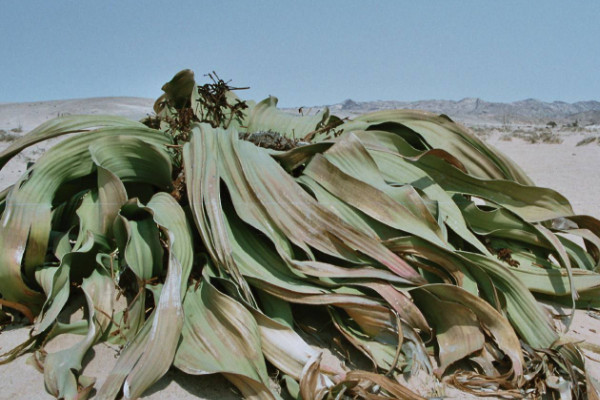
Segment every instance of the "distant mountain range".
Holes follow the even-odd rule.
[[[484,122],[497,123],[545,123],[552,121],[566,123],[572,123],[576,122],[580,125],[600,124],[600,101],[584,101],[573,103],[568,103],[559,101],[551,102],[545,102],[533,99],[529,99],[508,103],[490,102],[477,98],[466,98],[458,101],[446,100],[426,100],[406,102],[398,101],[375,101],[359,102],[349,99],[344,102],[328,106],[333,113],[341,113],[349,115],[386,109],[416,109],[445,114],[454,119],[467,123],[480,123]]]
[[[478,98],[467,98],[458,101],[444,100],[427,100],[406,102],[396,101],[375,101],[359,102],[349,99],[329,107],[332,113],[344,117],[380,110],[397,108],[410,109],[418,109],[446,115],[459,122],[471,125],[492,124],[546,124],[551,121],[561,124],[572,124],[576,122],[579,126],[600,125],[600,101],[584,101],[573,103],[559,102],[546,102],[530,99],[508,103],[488,102]],[[43,122],[59,115],[78,114],[100,114],[119,115],[138,120],[152,113],[153,99],[125,97],[111,97],[109,98],[96,98],[76,99],[23,103],[0,103],[0,130],[18,129],[26,132]],[[298,108],[289,108],[285,111],[297,114]],[[322,107],[312,107],[313,111]],[[308,110],[309,106],[302,109]]]

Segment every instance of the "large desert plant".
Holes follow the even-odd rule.
[[[163,87],[165,93],[155,104],[156,115],[139,122],[107,116],[64,116],[45,123],[12,144],[0,156],[0,166],[31,144],[67,133],[74,134],[48,151],[0,198],[0,299],[5,310],[16,309],[35,321],[30,340],[4,356],[4,362],[30,351],[43,369],[47,391],[60,398],[84,398],[95,380],[81,375],[82,361],[93,345],[103,340],[122,346],[119,359],[98,392],[98,398],[137,398],[173,366],[189,374],[221,373],[248,398],[280,399],[269,378],[270,367],[280,371],[279,382],[292,397],[308,399],[379,398],[422,398],[398,383],[401,376],[422,369],[469,392],[519,397],[543,393],[581,398],[595,394],[578,347],[564,338],[538,300],[552,300],[575,307],[599,306],[600,222],[589,216],[575,216],[567,200],[553,190],[536,187],[519,167],[445,116],[406,110],[383,111],[344,121],[324,111],[306,117],[278,111],[274,97],[255,103],[242,101],[215,75],[210,83],[197,87],[191,71],[182,71]],[[82,339],[63,351],[47,354],[43,344],[66,332],[80,334]],[[332,349],[339,357],[323,357],[319,347]]]

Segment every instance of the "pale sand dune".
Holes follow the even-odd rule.
[[[584,136],[583,134],[563,133],[563,144],[530,144],[518,139],[508,141],[500,140],[500,135],[493,135],[485,139],[522,166],[538,185],[557,190],[570,200],[576,212],[600,218],[600,145],[575,146]],[[116,114],[138,119],[151,112],[152,101],[147,99],[99,99],[71,100],[62,102],[17,104],[0,104],[0,129],[9,130],[20,126],[27,131],[59,113],[83,113]],[[218,376],[194,377],[179,372],[171,371],[148,391],[144,398],[153,399],[238,399],[239,397],[225,379]],[[6,365],[0,365],[0,399],[52,399],[44,390],[42,374],[26,363],[27,356]],[[578,340],[584,340],[600,346],[600,320],[585,311],[578,311],[568,336]],[[115,361],[115,350],[102,343],[94,348],[94,359],[85,367],[84,375],[97,376],[96,388],[100,386]],[[38,158],[50,144],[39,145],[17,157],[0,172],[0,190],[12,183],[24,172],[26,162]],[[0,354],[19,344],[27,338],[28,328],[12,328],[0,332]],[[420,389],[425,396],[432,396],[435,384],[419,381],[412,384],[415,389]],[[475,398],[442,385],[446,398]],[[600,380],[600,363],[589,360],[589,368],[593,376]],[[68,338],[52,343],[52,350],[67,347],[73,343]],[[7,146],[8,142],[0,142],[0,150]]]
[[[0,129],[8,131],[19,127],[25,131],[29,131],[45,121],[61,115],[93,114],[116,115],[136,120],[143,118],[146,114],[151,113],[154,100],[144,98],[126,97],[108,97],[104,98],[74,99],[24,103],[0,103]]]

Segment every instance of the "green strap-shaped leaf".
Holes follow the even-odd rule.
[[[95,266],[95,259],[98,252],[107,250],[105,243],[101,238],[88,231],[84,235],[81,246],[73,251],[65,255],[58,267],[44,267],[40,270],[36,271],[36,277],[41,281],[47,281],[43,286],[47,297],[41,313],[36,322],[35,329],[36,333],[40,333],[44,331],[54,323],[68,300],[70,293],[71,281],[76,277],[89,275]],[[47,286],[50,281],[51,276],[51,286]]]
[[[571,316],[566,323],[567,329],[569,329],[574,317],[576,302],[579,296],[574,283],[571,262],[564,246],[554,233],[540,224],[537,225],[538,230],[554,247],[557,258],[562,268],[566,270],[569,279],[570,287],[570,292],[572,300],[572,307]]]
[[[351,133],[358,138],[365,147],[371,150],[383,151],[408,157],[415,157],[421,155],[424,150],[419,150],[414,147],[406,140],[401,136],[393,132],[369,129],[370,130],[352,130]],[[348,133],[344,133],[345,136]]]
[[[549,348],[558,338],[550,318],[519,279],[509,270],[497,261],[491,258],[472,253],[458,252],[460,256],[475,263],[475,268],[479,268],[488,274],[496,287],[506,298],[506,306],[507,316],[514,328],[525,341],[535,348]]]
[[[392,370],[398,368],[400,371],[406,363],[403,356],[398,360],[396,366],[393,361],[396,359],[397,347],[403,343],[398,343],[397,339],[388,343],[376,340],[355,328],[346,320],[342,317],[341,313],[332,308],[329,311],[335,326],[351,344],[370,359],[376,367],[386,371]],[[402,333],[402,327],[397,327]]]
[[[182,268],[174,253],[171,251],[168,272],[159,299],[156,309],[145,350],[124,382],[123,391],[125,399],[136,399],[141,396],[144,391],[157,381],[167,372],[173,361],[179,342],[184,321],[184,312],[182,304],[181,291]]]
[[[275,399],[280,397],[269,390],[266,366],[261,351],[261,339],[255,319],[244,306],[220,292],[207,281],[203,280],[198,289],[190,288],[184,301],[184,310],[186,317],[183,328],[181,343],[178,348],[174,363],[176,367],[187,373],[198,375],[217,373],[223,373],[246,395],[255,395],[257,399]]]
[[[163,250],[160,242],[159,233],[159,229],[152,217],[147,212],[145,218],[137,220],[130,220],[121,215],[115,220],[115,236],[119,244],[119,248],[123,255],[126,263],[140,281],[142,285],[153,277],[159,275],[162,270],[163,258]]]
[[[303,281],[301,275],[295,274],[281,257],[266,240],[249,231],[242,221],[237,218],[231,208],[226,208],[228,216],[225,221],[228,238],[232,247],[232,256],[240,273],[247,279],[255,279],[270,282],[286,289],[299,291],[308,294],[316,294],[326,292],[326,289],[320,288],[312,283]]]
[[[168,270],[164,285],[152,287],[155,297],[156,307],[151,315],[134,339],[129,342],[98,393],[98,399],[115,399],[122,387],[124,398],[133,399],[140,397],[143,393],[147,389],[167,372],[173,361],[180,338],[184,321],[184,313],[181,295],[181,266],[173,252],[170,252]],[[172,235],[168,235],[172,241]]]
[[[349,122],[339,127],[347,131],[361,129],[377,129],[379,125],[392,123],[407,128],[426,142],[429,148],[445,150],[459,160],[466,166],[469,173],[477,177],[492,179],[507,179],[529,185],[533,183],[523,171],[523,170],[498,151],[471,134],[464,128],[445,117],[422,111],[408,110],[387,110],[357,117],[355,120]]]
[[[296,179],[308,192],[312,193],[319,203],[337,215],[344,221],[366,235],[378,239],[382,239],[391,238],[399,235],[398,230],[392,228],[370,217],[361,211],[353,207],[328,191],[313,179],[306,175],[302,175]]]
[[[518,268],[508,267],[517,278],[532,292],[557,296],[570,296],[571,292],[571,285],[566,270],[552,269],[546,269],[535,267],[519,266]],[[586,292],[591,292],[587,295],[594,293],[596,294],[600,293],[600,274],[590,271],[574,269],[572,272],[573,285],[578,293],[584,294]]]
[[[123,383],[131,371],[136,365],[147,346],[149,339],[152,326],[152,322],[156,314],[156,310],[154,310],[146,322],[134,338],[127,343],[120,355],[116,363],[108,375],[105,381],[98,391],[97,398],[101,400],[111,400],[116,398],[122,389]]]
[[[424,313],[436,331],[436,337],[439,347],[440,366],[435,373],[440,377],[449,365],[473,353],[482,349],[485,342],[485,339],[480,329],[478,320],[473,312],[468,308],[457,303],[453,303],[442,300],[425,290],[414,291],[411,293],[417,304]],[[452,312],[440,312],[440,310],[452,310]]]
[[[303,146],[296,147],[285,152],[273,151],[272,155],[286,170],[291,171],[305,163],[313,156],[316,154],[322,153],[332,146],[334,142],[317,142],[319,143],[314,143]]]
[[[84,195],[80,205],[76,212],[79,219],[79,231],[77,239],[73,249],[78,249],[88,232],[90,232],[97,236],[102,236],[108,238],[112,238],[113,223],[121,207],[127,200],[127,193],[123,184],[118,177],[108,170],[100,166],[97,166],[98,184],[98,189],[94,188]]]
[[[0,192],[0,218],[4,211],[6,204],[6,199],[13,187],[13,185],[10,185],[8,186]]]
[[[220,172],[225,183],[229,191],[233,205],[238,216],[245,222],[254,228],[264,233],[275,245],[277,252],[291,256],[292,249],[288,239],[282,230],[275,224],[266,207],[263,207],[255,192],[251,187],[249,182],[245,175],[240,160],[240,143],[235,137],[235,131],[228,131],[229,137],[219,141],[219,151],[222,155],[219,160],[220,164]]]
[[[154,195],[148,203],[146,208],[152,211],[154,221],[169,232],[172,238],[170,251],[175,255],[181,266],[181,296],[184,297],[187,291],[188,279],[192,268],[193,260],[193,240],[191,228],[184,211],[174,198],[168,194],[163,192],[159,192]]]
[[[157,146],[153,143],[146,142],[143,137],[125,137],[98,139],[91,143],[89,150],[95,163],[110,171],[124,182],[134,182],[151,184],[163,190],[169,190],[172,186],[171,178],[172,172],[171,158],[164,146]]]
[[[311,359],[320,353],[307,344],[304,339],[290,327],[279,322],[255,309],[248,308],[256,320],[259,329],[263,354],[268,361],[286,374],[297,380],[301,377],[302,371],[305,366]],[[331,376],[342,375],[346,372],[342,364],[331,359],[330,362],[321,364],[323,372]]]
[[[112,226],[120,208],[127,200],[127,192],[121,180],[112,172],[101,166],[97,166],[98,180],[98,195],[100,207],[100,231],[104,233],[105,235],[112,231]]]
[[[475,178],[451,166],[441,159],[427,154],[421,158],[415,163],[421,168],[447,191],[474,195],[501,205],[514,212],[528,222],[535,222],[573,215],[573,211],[567,199],[553,190],[549,189],[523,185],[515,182],[503,180],[488,180]]]
[[[586,257],[592,257],[594,264],[594,270],[598,271],[600,268],[600,237],[595,234],[591,230],[587,229],[582,229],[579,228],[575,229],[568,229],[560,232],[570,235],[574,235],[583,239],[585,245]]]
[[[330,192],[350,205],[362,211],[376,220],[391,227],[423,238],[443,246],[445,245],[438,226],[425,207],[426,215],[415,215],[409,209],[378,189],[339,170],[323,156],[317,154],[308,165],[303,172]],[[427,224],[428,218],[434,224]]]
[[[404,185],[408,184],[422,191],[431,199],[437,201],[439,208],[439,219],[466,241],[484,254],[489,254],[487,249],[469,229],[460,210],[453,200],[451,195],[444,190],[430,175],[417,166],[410,163],[405,160],[398,154],[391,153],[387,151],[368,150],[370,154],[373,158],[386,181],[391,184],[395,184]]]
[[[553,247],[547,241],[531,223],[525,221],[513,213],[501,207],[485,211],[479,208],[472,202],[468,201],[461,195],[452,196],[460,208],[470,228],[479,235],[499,237],[516,240],[537,246],[548,247]]]
[[[503,264],[492,257],[463,251],[452,252],[429,243],[412,238],[399,238],[386,241],[386,245],[394,251],[403,252],[412,251],[424,258],[432,261],[449,272],[466,269],[477,281],[479,287],[488,302],[498,309],[498,305],[494,303],[494,293],[490,291],[488,285],[491,280],[496,290],[502,294],[506,300],[506,314],[512,325],[519,335],[533,347],[538,348],[548,348],[558,338],[549,315],[542,309],[530,292],[516,276]]]
[[[377,260],[408,281],[421,282],[421,277],[402,260],[390,253],[378,242],[347,225],[308,194],[263,150],[247,142],[240,142],[238,158],[250,189],[270,216],[274,225],[286,235],[290,241],[310,254],[310,247],[334,256],[350,260],[354,251],[364,254]],[[236,140],[235,136],[230,136],[231,140]]]
[[[278,99],[272,96],[254,105],[245,122],[246,124],[245,128],[248,132],[271,131],[276,132],[288,138],[297,139],[302,139],[308,134],[328,124],[330,117],[329,110],[326,108],[321,112],[311,116],[298,116],[281,111],[276,108]]]
[[[579,268],[592,271],[595,269],[596,265],[595,261],[591,255],[583,248],[580,245],[569,239],[560,235],[556,235],[560,242],[564,247],[569,257],[575,265]],[[597,237],[594,244],[600,244]],[[571,230],[571,232],[576,231],[577,230]],[[590,238],[593,236],[586,236]]]
[[[520,380],[525,366],[525,361],[524,361],[519,340],[508,320],[490,305],[480,298],[456,286],[435,284],[416,289],[413,291],[426,291],[434,295],[439,299],[450,303],[454,302],[458,303],[467,308],[475,314],[479,322],[492,336],[499,347],[511,360],[514,375],[513,380]],[[428,311],[435,312],[433,309]]]
[[[216,265],[231,275],[242,290],[247,300],[252,298],[249,287],[241,275],[232,256],[231,244],[226,231],[225,217],[222,207],[220,186],[219,161],[221,157],[217,142],[218,138],[210,126],[205,124],[194,127],[192,141],[184,146],[183,152],[188,199],[194,216],[194,220],[209,255]],[[220,129],[215,132],[222,132]]]
[[[73,116],[62,116],[48,121],[42,124],[27,134],[13,141],[10,146],[3,150],[0,154],[0,169],[13,157],[28,147],[39,142],[66,134],[86,131],[92,128],[113,126],[125,128],[138,127],[145,127],[142,123],[122,117],[105,115],[75,115]]]
[[[112,304],[115,292],[113,283],[107,273],[96,269],[89,277],[84,279],[81,287],[85,296],[88,312],[88,330],[84,339],[69,348],[46,355],[44,362],[44,377],[47,390],[56,397],[67,400],[86,398],[95,380],[79,376],[85,354],[102,335],[110,323],[110,316],[112,312]]]
[[[7,300],[20,302],[35,310],[39,310],[42,300],[39,294],[28,288],[21,275],[21,267],[24,266],[24,278],[32,281],[35,269],[43,264],[50,234],[52,214],[52,201],[62,184],[91,174],[96,169],[88,148],[95,139],[135,136],[150,144],[160,147],[171,142],[164,133],[147,128],[135,127],[111,127],[83,133],[65,140],[46,152],[13,189],[7,200],[5,211],[2,216],[0,231],[0,246],[3,250],[0,255],[0,292]]]

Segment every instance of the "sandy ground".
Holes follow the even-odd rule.
[[[538,186],[546,187],[556,190],[569,199],[576,213],[590,215],[600,219],[600,146],[596,143],[580,146],[576,146],[582,139],[595,135],[587,133],[576,134],[568,133],[559,135],[565,140],[560,144],[530,144],[520,139],[513,139],[509,141],[502,140],[497,136],[488,138],[487,142],[491,144],[507,155],[525,170]]]
[[[484,135],[486,141],[495,146],[524,168],[538,185],[557,190],[570,200],[576,212],[600,218],[600,145],[598,141],[584,146],[575,146],[579,142],[590,135],[600,136],[600,127],[594,127],[580,132],[556,132],[563,142],[559,144],[531,144],[519,138],[497,132]],[[118,114],[138,120],[149,112],[152,102],[146,99],[127,99],[113,109],[111,99],[105,99],[108,109],[101,106],[85,104],[85,100],[60,102],[40,107],[39,103],[29,103],[30,112],[22,112],[24,106],[0,104],[0,129],[12,135],[21,135],[44,121],[61,113],[101,113]],[[191,377],[180,372],[171,371],[151,388],[144,397],[150,399],[236,399],[241,398],[228,382],[219,376]],[[43,386],[43,375],[26,363],[26,356],[6,365],[0,365],[0,399],[50,399]],[[568,336],[574,339],[600,345],[600,320],[595,312],[578,311]],[[115,350],[102,343],[94,348],[94,358],[85,366],[84,375],[98,377],[96,387],[100,386],[115,361]],[[34,148],[17,157],[0,172],[0,190],[6,187],[24,172],[26,163],[36,159],[48,146],[44,145]],[[475,398],[441,384],[420,382],[424,385],[414,384],[424,396],[464,399]],[[0,354],[23,342],[28,336],[28,327],[9,327],[0,333]],[[600,380],[600,362],[592,361],[600,356],[590,353],[588,367],[594,377]],[[67,337],[51,343],[50,350],[64,348],[71,343]],[[0,141],[0,150],[8,146],[9,141]]]

